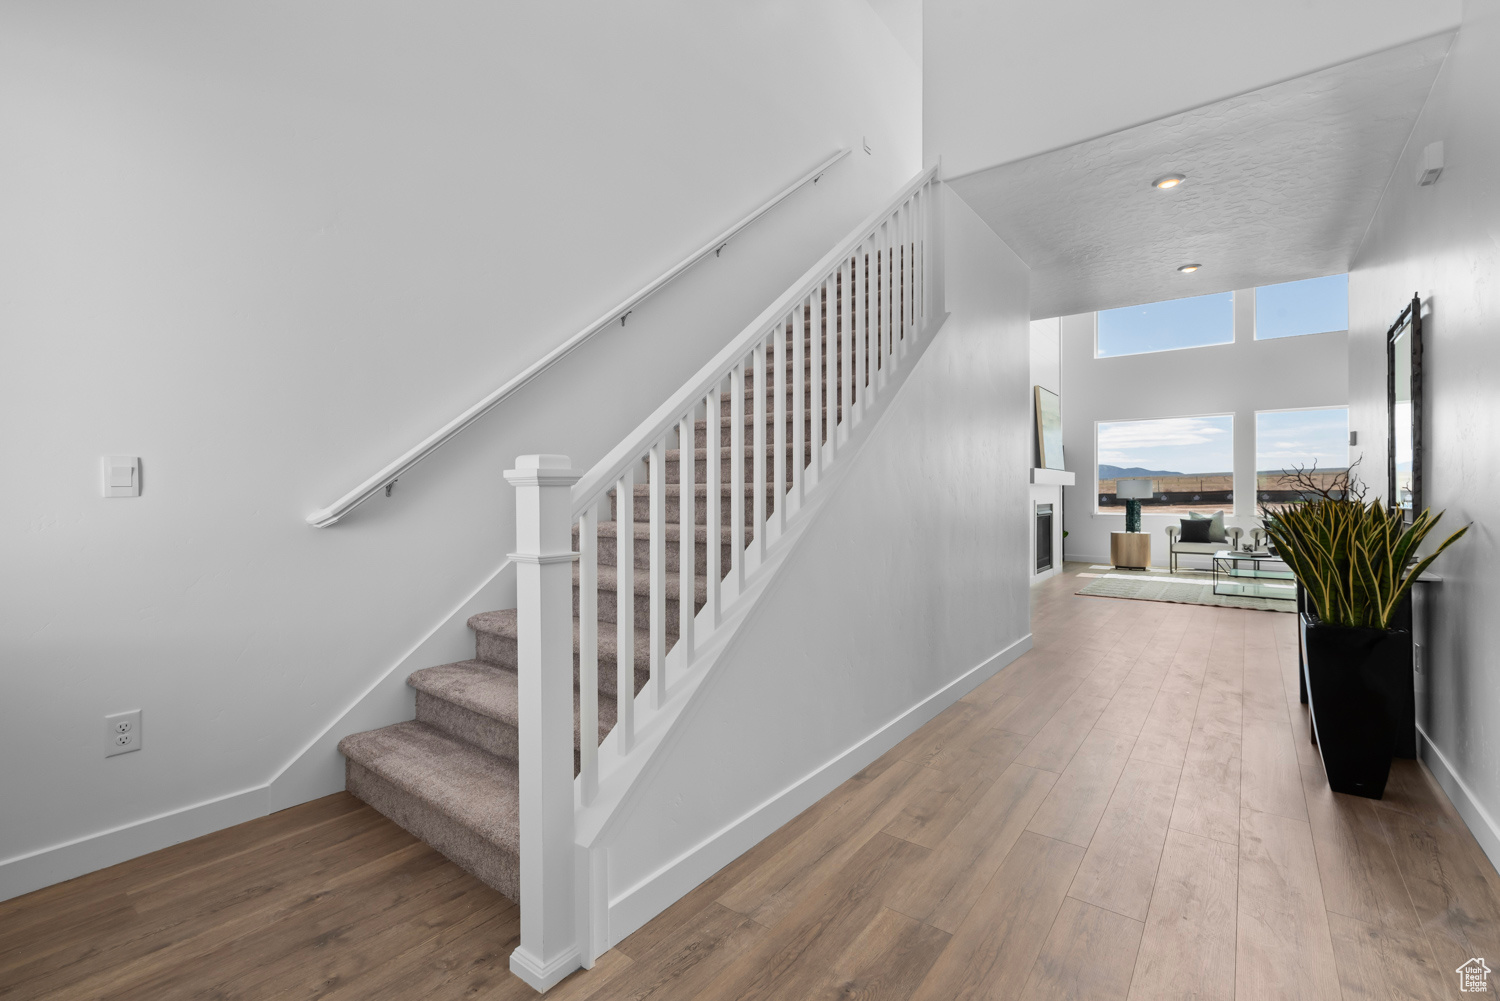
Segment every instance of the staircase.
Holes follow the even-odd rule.
[[[941,261],[930,259],[935,172],[929,169],[863,223],[580,479],[565,456],[522,456],[506,475],[517,491],[517,608],[482,613],[467,620],[475,636],[475,658],[416,671],[407,681],[417,694],[415,719],[343,738],[347,789],[521,906],[521,943],[511,955],[511,970],[542,991],[614,944],[606,875],[611,824],[628,824],[633,785],[654,755],[671,753],[665,738],[828,492],[822,488],[866,438],[934,329],[926,290]]]
[[[406,682],[416,693],[416,719],[345,737],[338,746],[346,759],[346,789],[512,900],[519,901],[517,616],[514,608],[477,614],[467,621],[477,640],[474,659],[418,670]],[[669,651],[678,639],[680,588],[682,448],[665,450],[666,637]],[[619,513],[611,496],[611,520],[598,523],[598,656],[604,664],[616,661]],[[695,466],[695,613],[706,604],[708,558],[705,492],[709,421],[696,420],[693,454]],[[644,462],[632,499],[633,586],[637,597],[650,597],[649,470]],[[722,486],[719,536],[721,581],[732,564],[730,396],[723,397],[717,455]],[[649,603],[637,600],[634,627],[635,692],[641,691],[650,675]],[[618,687],[614,671],[599,671],[597,740],[602,741],[616,723]],[[803,462],[798,466],[789,447],[784,454],[789,486],[813,458],[810,414],[804,421]],[[581,644],[579,567],[574,568],[574,681],[578,686]],[[803,334],[804,409],[812,404],[811,333]],[[781,382],[786,403],[785,440],[792,440],[792,361],[788,362]],[[842,333],[836,321],[843,300],[840,288],[830,303],[834,310],[835,386],[839,385]],[[753,486],[744,487],[744,541],[754,541]],[[746,422],[755,419],[754,378],[748,377],[742,404]],[[745,483],[753,483],[754,446],[741,447]],[[775,378],[766,381],[766,412],[774,411]],[[825,325],[813,323],[811,305],[804,310],[804,332]],[[775,488],[766,491],[767,512],[774,513],[777,501]],[[763,448],[767,467],[774,464],[775,445]],[[821,335],[819,357],[828,358],[826,333]],[[575,703],[575,756],[581,747]],[[788,324],[786,357],[792,358],[792,329]],[[579,546],[579,528],[573,527],[573,544]]]

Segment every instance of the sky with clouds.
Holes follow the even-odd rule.
[[[1230,472],[1233,467],[1234,422],[1232,414],[1136,421],[1102,422],[1098,425],[1098,463],[1193,474]],[[1348,464],[1347,411],[1343,408],[1298,411],[1263,412],[1256,414],[1257,472],[1277,472],[1299,464],[1309,466],[1316,460],[1319,469],[1342,468]]]
[[[1347,410],[1343,407],[1317,410],[1263,412],[1256,414],[1257,472],[1276,472],[1299,465],[1311,466],[1315,460],[1320,469],[1345,468],[1349,462]]]
[[[1216,415],[1136,421],[1102,422],[1098,425],[1098,462],[1102,464],[1186,473],[1230,472],[1233,465],[1233,415]]]
[[[1233,292],[1204,295],[1102,311],[1097,314],[1096,357],[1105,357],[1228,343],[1234,341]]]

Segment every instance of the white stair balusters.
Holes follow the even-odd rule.
[[[679,573],[678,641],[684,660],[690,662],[694,656],[696,575],[695,537],[696,533],[696,452],[694,446],[695,412],[683,416],[678,422],[679,486],[679,536],[678,551]],[[706,464],[718,465],[718,448],[705,450]]]
[[[617,718],[615,730],[620,753],[628,753],[634,746],[635,640],[634,587],[621,583],[634,581],[634,468],[626,465],[614,483],[617,542],[616,570],[617,676]]]
[[[938,238],[927,208],[937,182],[928,170],[845,239],[580,480],[562,456],[522,456],[506,475],[517,488],[522,939],[511,968],[540,990],[605,949],[607,896],[594,869],[603,857],[573,839],[582,817],[593,831],[617,808],[622,787],[610,783],[648,748],[657,747],[677,679],[699,668],[719,631],[749,608],[757,582],[798,530],[819,489],[858,442],[868,418],[877,417],[897,370],[919,353],[934,318],[927,316],[928,244]],[[604,747],[598,735],[599,614],[601,521],[612,507],[615,533],[616,721]],[[581,554],[578,576],[579,778],[573,778],[573,554],[569,548],[575,526]],[[645,702],[636,702],[636,601],[647,602]],[[647,571],[638,597],[636,560],[637,480],[643,472]],[[705,605],[699,610],[696,537],[702,512]],[[669,577],[668,520],[675,520],[677,573]],[[676,442],[676,484],[669,484],[669,446]],[[670,620],[669,580],[676,585],[678,607]],[[700,478],[696,460],[700,441],[706,463]],[[679,500],[675,519],[668,509],[672,489]]]
[[[791,419],[793,475],[792,492],[794,506],[800,509],[802,500],[807,488],[806,463],[805,458],[808,446],[805,400],[807,390],[805,369],[807,356],[805,343],[809,328],[804,319],[805,303],[799,301],[792,311],[792,415]]]
[[[746,529],[745,502],[744,457],[746,449],[745,430],[745,405],[746,383],[744,362],[741,358],[734,367],[730,381],[730,399],[728,408],[730,424],[731,472],[730,509],[732,588],[735,598],[743,591],[746,579],[744,562]]]
[[[581,735],[598,735],[598,558],[597,535],[598,512],[596,507],[585,511],[579,517],[579,611],[578,615],[579,639],[579,730]],[[596,739],[583,739],[579,745],[581,802],[586,806],[596,798],[598,789],[598,745]]]
[[[721,406],[722,380],[709,390],[705,403],[705,421],[704,444],[707,459],[706,468],[705,515],[706,537],[706,605],[708,612],[706,626],[709,633],[717,629],[721,620],[723,569],[721,563],[723,543],[721,505],[722,481],[721,464],[718,460],[721,446]],[[734,455],[731,450],[730,464],[742,463],[743,459]]]
[[[648,558],[650,679],[648,683],[652,708],[659,708],[665,701],[666,610],[665,523],[666,492],[665,459],[666,441],[664,435],[653,442],[648,453],[648,510],[649,554]],[[634,580],[620,579],[616,585],[621,589],[634,589]]]

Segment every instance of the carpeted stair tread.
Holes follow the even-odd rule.
[[[746,404],[743,424],[748,425],[753,424],[753,401]],[[766,424],[774,426],[775,422],[774,406],[773,402],[767,402]],[[730,421],[730,410],[721,404],[720,424],[728,428]],[[789,400],[784,421],[789,425],[795,426],[795,414]],[[828,418],[829,408],[828,401],[825,397],[818,411],[826,423]],[[803,409],[804,423],[812,423],[811,407],[805,405]],[[698,417],[694,423],[700,427],[706,426],[707,420]],[[835,409],[838,417],[842,417],[843,404],[839,403]]]
[[[476,660],[471,660],[424,669],[413,674],[407,683],[417,690],[514,728],[519,724],[518,680],[515,671]],[[599,739],[603,738],[613,726],[616,718],[615,698],[610,694],[601,691],[598,699],[599,715]],[[579,711],[575,698],[575,751],[579,745]],[[575,621],[575,643],[577,625]]]
[[[500,668],[513,677],[516,666],[517,614],[515,608],[476,614],[467,621],[470,627],[492,642],[478,644],[481,651],[490,651],[495,660],[481,659],[477,662]],[[600,628],[597,635],[601,697],[601,726],[604,713],[604,695],[610,696],[611,702],[616,694],[617,675],[615,669],[618,647],[616,627]],[[641,690],[649,676],[650,654],[649,629],[636,628],[634,639],[634,665],[637,692]],[[579,621],[574,619],[575,685],[577,680],[577,663],[581,645]],[[613,704],[609,710],[613,719]]]
[[[346,758],[364,768],[400,791],[509,853],[519,855],[519,797],[517,764],[448,737],[426,724],[413,720],[345,737],[338,746]]]
[[[597,535],[602,538],[619,538],[619,523],[615,521],[605,521],[597,524]],[[677,544],[681,541],[680,520],[674,520],[664,525],[667,544]],[[650,527],[649,522],[634,522],[634,540],[640,540],[649,538]],[[707,525],[695,525],[695,543],[706,544],[708,536]],[[733,542],[733,533],[731,528],[725,524],[719,532],[721,543],[728,544]],[[576,544],[578,534],[575,527],[574,539]]]
[[[498,634],[514,639],[517,634],[517,609],[504,609],[474,614],[467,621],[467,625],[474,631]]]
[[[662,485],[666,497],[677,497],[681,495],[682,484],[675,482],[667,482]],[[633,496],[649,498],[651,488],[649,483],[636,482],[633,487]],[[697,481],[694,485],[695,496],[705,498],[708,492],[707,483]],[[720,493],[727,498],[733,493],[731,482],[725,479],[721,481]],[[750,478],[746,477],[746,481],[742,491],[748,496],[753,496],[754,491],[753,483],[748,482]],[[775,486],[768,475],[765,487],[768,495],[774,494]]]
[[[665,449],[664,460],[669,469],[682,461],[683,450],[679,448]],[[696,447],[692,449],[695,464],[706,468],[711,450],[705,447]],[[728,466],[732,460],[734,449],[730,446],[722,446],[716,450],[722,468]],[[742,446],[743,460],[747,463],[753,462],[756,452],[756,448],[753,443]],[[774,461],[776,446],[774,440],[768,440],[763,447],[767,461]],[[804,455],[804,462],[810,462],[814,444],[810,440],[806,440],[803,447]],[[795,448],[788,435],[784,445],[784,451],[789,458],[794,456]]]
[[[407,679],[412,688],[487,717],[514,725],[518,717],[517,683],[515,672],[475,659],[426,668],[415,672]]]
[[[598,589],[601,593],[608,592],[612,593],[618,591],[618,572],[616,567],[602,565],[597,568],[598,576]],[[642,596],[650,597],[650,574],[649,569],[637,567],[633,571],[634,592],[638,598]],[[681,593],[681,582],[680,573],[665,573],[664,588],[665,598],[668,603],[676,603]],[[699,607],[706,601],[707,589],[706,581],[701,577],[695,577],[695,597]],[[573,578],[576,591],[578,585],[580,571],[575,561]],[[606,599],[601,597],[600,601],[601,607]]]

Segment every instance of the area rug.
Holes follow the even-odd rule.
[[[1109,568],[1096,574],[1091,573],[1079,574],[1080,578],[1094,578],[1076,593],[1080,595],[1243,608],[1282,612],[1296,612],[1295,587],[1289,581],[1285,585],[1287,598],[1215,595],[1213,591],[1213,575],[1210,571],[1181,570],[1171,573],[1159,570],[1134,571]]]

